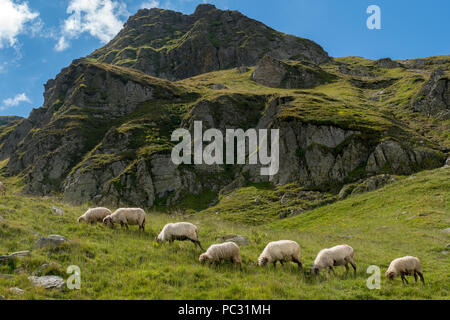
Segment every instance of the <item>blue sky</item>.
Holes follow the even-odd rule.
[[[141,7],[157,7],[175,10],[190,14],[199,3],[206,2],[198,0],[43,0],[0,0],[0,115],[13,115],[28,116],[31,109],[41,106],[43,102],[43,85],[48,79],[53,78],[74,59],[87,55],[102,45],[116,33],[124,22]],[[209,2],[221,9],[239,10],[246,15],[280,31],[310,39],[320,44],[332,56],[361,56],[372,59],[387,57],[395,59],[405,59],[450,54],[450,20],[448,16],[450,9],[450,1],[446,0],[420,1],[416,0],[347,0],[343,1],[329,0],[218,0]],[[381,30],[369,30],[366,25],[366,21],[369,16],[366,11],[369,5],[378,5],[381,10]]]

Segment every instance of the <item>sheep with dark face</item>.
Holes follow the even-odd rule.
[[[93,224],[99,222],[103,222],[104,218],[113,213],[108,209],[103,207],[98,207],[100,208],[91,208],[86,211],[83,215],[78,218],[78,223],[82,223],[81,222]]]
[[[347,245],[339,245],[334,247],[326,249],[321,250],[317,256],[311,269],[312,273],[317,275],[321,269],[328,269],[328,273],[327,277],[329,278],[331,270],[335,274],[333,267],[336,266],[340,266],[344,265],[348,273],[349,269],[348,264],[350,264],[354,270],[354,274],[356,275],[356,266],[354,256],[354,252],[353,248]]]
[[[119,223],[122,227],[126,227],[128,230],[128,225],[138,225],[140,230],[145,231],[146,216],[145,211],[139,208],[121,208],[116,210],[113,214],[106,216],[103,220],[104,224],[113,228],[115,223]]]
[[[198,230],[196,226],[190,223],[186,222],[180,222],[178,223],[172,223],[166,224],[160,233],[155,239],[155,242],[162,243],[167,241],[171,243],[176,240],[181,241],[189,241],[194,242],[195,246],[199,246],[202,251],[203,249],[199,240],[198,239]]]
[[[264,266],[273,262],[274,268],[278,260],[283,266],[284,262],[291,262],[297,263],[300,272],[303,268],[300,259],[300,247],[297,242],[289,240],[279,240],[281,241],[270,242],[265,248],[261,254],[258,259],[258,266]]]
[[[417,283],[417,276],[419,276],[421,281],[425,284],[424,280],[422,268],[420,261],[417,257],[409,256],[404,257],[395,259],[391,263],[388,269],[385,274],[386,277],[391,280],[396,279],[394,278],[401,275],[402,282],[408,284],[408,280],[404,277],[407,275],[414,275],[415,280]]]
[[[199,260],[202,264],[203,263],[208,261],[210,265],[213,263],[220,263],[229,260],[235,264],[242,266],[242,260],[240,254],[240,250],[238,246],[233,242],[224,242],[226,243],[212,245],[208,248],[206,252],[200,255]]]

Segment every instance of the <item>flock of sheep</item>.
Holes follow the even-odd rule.
[[[128,229],[128,225],[138,225],[140,230],[145,231],[146,216],[145,211],[139,208],[121,208],[112,213],[108,208],[92,208],[78,218],[78,222],[93,223],[101,222],[107,226],[113,227],[116,223]],[[340,245],[322,250],[318,253],[310,272],[318,276],[320,270],[328,270],[328,279],[331,272],[335,273],[333,267],[338,266],[345,266],[348,273],[350,264],[356,276],[356,266],[353,248],[347,245]],[[262,267],[268,264],[276,265],[276,263],[295,262],[301,272],[303,268],[300,258],[300,247],[297,242],[289,240],[281,240],[268,243],[258,259],[258,265]],[[191,241],[203,251],[198,235],[198,230],[196,226],[188,222],[168,223],[154,240],[159,243],[177,241]],[[232,241],[219,244],[213,244],[198,258],[201,263],[217,264],[226,261],[242,266],[239,246]],[[401,275],[402,282],[407,284],[406,275],[413,275],[417,283],[417,276],[424,283],[421,264],[417,257],[407,256],[392,261],[385,275],[389,280]]]

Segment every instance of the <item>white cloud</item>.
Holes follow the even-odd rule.
[[[14,97],[3,100],[3,104],[4,105],[0,106],[0,110],[4,110],[11,107],[17,106],[22,102],[32,103],[31,102],[31,101],[24,92],[20,94],[18,94]]]
[[[28,3],[25,2],[21,3],[16,3],[16,1],[10,0],[0,0],[0,49],[9,46],[14,47],[17,43],[17,39],[18,35],[26,31],[27,24],[33,21],[39,16],[39,12],[34,12],[28,7]],[[41,23],[39,19],[38,18],[38,23]]]
[[[66,11],[70,16],[64,21],[60,37],[58,43],[55,47],[56,50],[61,51],[69,47],[69,40],[78,38],[82,33],[87,33],[105,43],[111,40],[123,27],[123,22],[120,17],[127,17],[129,14],[126,8],[126,4],[118,1],[110,0],[71,0]]]
[[[146,1],[141,4],[141,9],[149,9],[157,7],[160,5],[159,1],[155,0],[149,0],[151,1]]]
[[[70,45],[64,36],[61,36],[58,41],[56,45],[55,46],[55,50],[59,52],[63,51],[69,47]]]

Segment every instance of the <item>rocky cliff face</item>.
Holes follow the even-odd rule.
[[[413,110],[423,113],[428,116],[433,116],[439,119],[446,120],[450,120],[450,82],[449,78],[442,69],[437,69],[431,73],[430,78],[426,83],[413,102],[412,105]]]
[[[150,75],[171,80],[183,79],[208,72],[233,68],[240,66],[253,66],[265,55],[269,55],[279,59],[306,59],[318,63],[325,63],[331,61],[327,53],[317,44],[309,40],[281,33],[270,28],[259,22],[249,18],[236,11],[225,11],[216,9],[212,4],[201,4],[191,16],[167,10],[157,9],[143,9],[129,19],[122,30],[109,44],[93,53],[90,57],[102,62],[134,68],[142,71]]]
[[[380,174],[409,174],[424,169],[442,166],[445,160],[442,150],[449,149],[447,140],[433,126],[448,130],[442,111],[448,109],[448,68],[450,57],[433,58],[431,63],[414,62],[372,61],[354,57],[331,60],[319,46],[310,41],[279,33],[236,12],[218,10],[209,5],[201,5],[192,16],[156,9],[139,11],[112,42],[85,59],[76,60],[45,85],[44,106],[32,111],[29,117],[0,127],[0,160],[8,159],[2,173],[23,176],[26,184],[24,193],[46,195],[54,192],[63,194],[66,200],[79,203],[90,201],[100,204],[127,205],[149,207],[155,205],[174,205],[188,196],[200,196],[205,193],[216,195],[251,183],[268,182],[281,185],[293,183],[307,189],[337,191],[346,184]],[[202,121],[204,129],[217,128],[224,134],[226,129],[280,129],[280,168],[276,175],[269,177],[261,176],[259,165],[174,165],[170,156],[174,143],[170,138],[176,128],[185,128],[193,132],[194,121]],[[430,115],[429,120],[416,117],[410,106]],[[180,79],[199,74],[191,78],[173,82],[150,76],[155,75],[169,79]],[[425,128],[421,134],[410,128],[411,124]],[[428,72],[433,75],[422,81]],[[234,68],[243,65],[256,67]],[[434,70],[437,65],[444,71]]]

